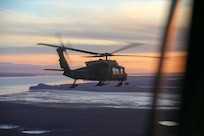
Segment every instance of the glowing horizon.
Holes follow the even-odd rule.
[[[111,57],[111,60],[115,60],[121,65],[125,66],[126,70],[130,73],[141,73],[139,72],[146,73],[152,73],[156,71],[159,59],[155,58],[135,57]],[[0,55],[1,61],[2,62],[11,62],[15,64],[23,64],[42,65],[40,66],[47,65],[55,65],[59,67],[58,55],[56,54],[39,54],[37,55],[25,54],[23,55],[8,55],[10,56],[4,55]],[[184,52],[172,52],[170,53],[169,53],[166,60],[164,72],[173,73],[185,72],[184,71],[186,53]],[[81,56],[77,55],[69,55],[69,59],[68,57],[67,60],[72,69],[77,68],[85,66],[86,61],[96,60],[98,59],[92,58],[85,58]],[[129,54],[132,55],[136,55],[147,56],[158,57],[160,53],[138,53],[136,54]]]

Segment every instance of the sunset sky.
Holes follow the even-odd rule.
[[[24,0],[1,0],[0,5],[0,63],[9,62],[16,64],[54,65],[58,65],[58,57],[54,48],[45,47],[37,45],[36,44],[40,42],[43,43],[60,44],[54,35],[60,31],[65,44],[72,44],[71,47],[98,52],[111,52],[117,49],[134,42],[143,43],[143,45],[122,52],[119,54],[133,54],[154,56],[158,56],[159,49],[170,6],[171,0],[86,0]],[[168,60],[168,72],[181,72],[183,71],[185,51],[185,39],[187,33],[191,11],[191,0],[183,0],[179,2],[175,24],[175,39],[172,39],[172,46],[170,55],[171,59]],[[151,72],[155,70],[157,65],[158,59],[140,58],[118,58],[114,57],[111,59],[117,59],[119,63],[127,68],[130,73],[140,73]],[[85,61],[94,60],[89,58],[83,58],[86,54],[77,53],[68,51],[69,54],[72,61],[71,66],[74,68],[84,66]]]

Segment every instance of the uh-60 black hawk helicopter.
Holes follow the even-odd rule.
[[[96,81],[100,81],[95,85],[97,86],[101,86],[109,84],[104,82],[106,81],[119,81],[119,83],[115,86],[119,87],[123,85],[127,85],[130,83],[125,82],[127,79],[127,74],[124,67],[119,65],[116,60],[109,60],[110,56],[134,56],[132,55],[115,55],[113,54],[130,48],[132,48],[143,44],[138,43],[133,43],[109,53],[100,53],[94,52],[78,49],[67,47],[65,47],[62,41],[60,46],[56,45],[43,43],[39,43],[36,45],[41,45],[53,47],[57,48],[57,51],[59,58],[60,65],[62,69],[46,69],[44,70],[59,71],[64,71],[63,75],[74,79],[74,80],[73,84],[69,87],[76,87],[76,81],[79,79]],[[66,54],[66,50],[68,50],[89,54],[91,54],[91,56],[85,56],[88,57],[99,57],[99,60],[89,61],[85,62],[86,66],[87,67],[83,67],[76,69],[72,70],[66,60],[64,55],[64,51]],[[149,56],[135,56],[138,57],[151,57]]]

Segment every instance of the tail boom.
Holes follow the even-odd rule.
[[[67,72],[71,70],[64,56],[64,52],[63,54],[64,50],[62,47],[58,47],[57,50],[58,56],[59,54],[59,59],[60,65],[63,70],[63,71],[67,71]]]

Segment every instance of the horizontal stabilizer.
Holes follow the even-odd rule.
[[[62,69],[45,69],[43,70],[55,71],[65,71]]]

